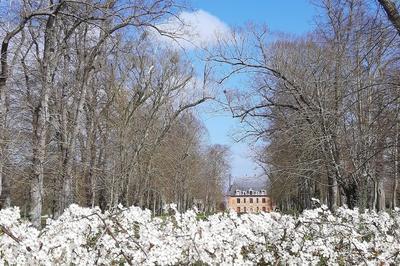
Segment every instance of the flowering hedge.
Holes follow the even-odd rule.
[[[178,212],[167,218],[154,218],[149,210],[142,210],[136,207],[122,208],[103,213],[97,208],[83,208],[73,204],[56,220],[48,219],[47,224],[41,231],[36,230],[28,222],[21,219],[18,207],[0,211],[0,265],[53,265],[57,264],[90,265],[128,264],[137,265],[176,265],[198,263],[214,265],[252,265],[257,263],[274,264],[282,263],[295,264],[326,264],[333,265],[356,264],[400,264],[400,209],[390,214],[369,212],[361,214],[356,210],[340,208],[334,216],[323,206],[317,209],[305,211],[298,217],[276,213],[246,214],[238,216],[235,212],[215,214],[204,219],[197,219],[195,211]]]

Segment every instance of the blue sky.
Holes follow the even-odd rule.
[[[230,27],[241,26],[248,22],[267,25],[271,32],[282,32],[296,35],[300,35],[312,29],[313,25],[313,20],[316,11],[314,6],[307,0],[207,0],[192,0],[192,6],[194,10],[201,10],[216,18],[211,22],[207,16],[204,28],[210,27],[211,24],[220,24],[215,27]],[[229,113],[221,113],[207,112],[207,106],[201,109],[201,116],[203,121],[209,132],[210,140],[212,144],[224,144],[230,146],[231,150],[231,164],[233,178],[237,177],[254,176],[262,171],[250,158],[252,147],[244,143],[235,143],[230,135],[240,126],[238,121],[233,119]]]
[[[239,26],[249,21],[260,23],[265,23],[271,30],[299,34],[306,32],[310,29],[313,24],[313,17],[315,13],[315,7],[307,0],[193,0],[192,3],[194,9],[201,9],[218,18],[230,26]]]

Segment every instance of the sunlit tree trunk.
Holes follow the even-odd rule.
[[[51,86],[52,88],[52,60],[54,60],[53,54],[55,49],[54,44],[54,37],[55,15],[47,18],[44,41],[44,48],[41,68],[42,80],[42,85],[40,97],[40,104],[35,109],[33,119],[33,170],[31,180],[31,206],[30,213],[32,224],[36,227],[41,227],[41,219],[43,199],[43,190],[44,168],[46,157],[46,143],[49,115],[49,106],[48,108]]]

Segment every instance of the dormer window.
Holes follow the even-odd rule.
[[[240,190],[236,190],[235,194],[238,195],[242,194],[241,193],[241,191]]]
[[[246,191],[242,191],[242,195],[247,195],[247,192]]]
[[[251,189],[249,189],[249,195],[253,195],[253,190]]]
[[[261,195],[266,195],[266,190],[261,190]]]

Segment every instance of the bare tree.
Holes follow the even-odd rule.
[[[199,162],[197,168],[191,168],[189,162],[195,165],[195,160],[203,161],[202,149],[207,143],[198,144],[203,135],[196,133],[195,117],[190,110],[212,98],[206,91],[208,70],[204,70],[204,81],[199,81],[194,73],[192,63],[182,52],[158,45],[156,35],[165,35],[171,38],[179,38],[179,34],[160,29],[159,25],[172,17],[176,17],[182,7],[178,1],[167,0],[159,1],[148,0],[144,1],[67,1],[37,1],[23,1],[11,6],[14,12],[6,12],[2,2],[0,6],[10,23],[2,20],[0,33],[2,44],[0,86],[0,131],[0,186],[2,205],[15,204],[20,206],[36,227],[40,227],[42,214],[59,215],[69,204],[76,202],[88,206],[100,205],[103,209],[112,207],[119,203],[127,205],[134,204],[160,211],[165,201],[174,199],[165,195],[171,192],[160,189],[161,175],[166,179],[176,176],[183,184],[177,193],[182,209],[188,208],[193,198],[188,192],[202,176]],[[182,150],[176,151],[176,158],[183,158],[188,151],[192,156],[176,168],[163,167],[162,159],[174,152],[166,143],[180,132],[184,132],[185,138],[175,138]]]
[[[276,190],[288,191],[286,185],[293,189],[289,196],[301,210],[310,206],[311,196],[318,195],[334,210],[339,205],[366,207],[381,210],[386,207],[387,159],[386,154],[394,143],[388,139],[395,125],[390,118],[393,111],[393,104],[398,100],[385,96],[397,86],[390,72],[398,58],[394,55],[396,34],[385,26],[384,20],[373,12],[369,13],[366,4],[359,1],[329,0],[318,2],[324,13],[315,31],[305,37],[294,39],[285,38],[268,44],[268,31],[262,27],[252,27],[234,34],[228,41],[221,39],[219,48],[210,52],[209,60],[219,64],[230,65],[231,69],[222,77],[221,81],[235,74],[251,74],[250,92],[243,89],[237,92],[226,91],[227,105],[234,117],[240,118],[244,125],[244,136],[252,137],[256,140],[264,140],[266,144],[263,162],[267,164],[267,173],[277,186]]]

